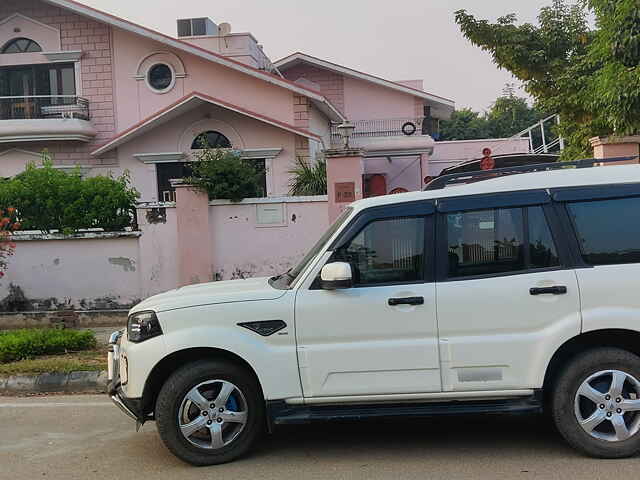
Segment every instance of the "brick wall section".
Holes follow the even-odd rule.
[[[302,77],[319,85],[321,93],[335,106],[344,113],[344,77],[340,74],[313,66],[306,64],[299,64],[283,72],[284,77],[294,82]]]
[[[306,96],[293,95],[294,121],[294,125],[299,128],[308,129],[309,127],[309,118],[310,114],[309,109],[309,100]]]
[[[296,159],[301,159],[307,162],[307,164],[310,160],[309,141],[308,138],[296,135],[295,146],[295,153]]]
[[[55,164],[112,164],[116,162],[113,156],[97,159],[90,157],[89,152],[115,135],[115,121],[113,79],[113,60],[111,36],[111,27],[74,14],[66,10],[43,3],[37,0],[0,0],[0,19],[19,13],[60,30],[62,50],[82,50],[84,54],[80,62],[82,87],[77,89],[81,96],[89,100],[90,106],[91,120],[98,133],[94,140],[88,144],[81,142],[31,142],[19,144],[4,145],[34,151],[38,151],[46,148],[53,154]]]
[[[305,129],[309,129],[310,123],[310,109],[309,100],[307,97],[293,94],[294,122],[294,126]],[[296,136],[295,149],[295,156],[308,162],[310,158],[309,141],[306,137]]]

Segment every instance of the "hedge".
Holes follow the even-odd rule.
[[[32,358],[37,356],[57,354],[72,351],[90,350],[95,348],[97,344],[94,334],[90,331],[86,331],[51,329],[23,329],[0,332],[0,363],[7,363]]]
[[[125,174],[117,178],[102,176],[83,178],[78,170],[67,172],[53,167],[51,161],[45,160],[41,167],[30,163],[25,171],[10,179],[0,182],[0,208],[14,207],[16,211],[16,219],[21,225],[21,230],[39,230],[45,233],[49,233],[54,230],[64,233],[73,233],[79,230],[99,228],[108,231],[121,231],[130,226],[134,217],[136,200],[139,196],[138,192],[130,186],[129,177]]]

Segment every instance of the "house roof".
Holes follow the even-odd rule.
[[[366,73],[362,72],[299,52],[296,52],[273,63],[278,69],[283,70],[302,62],[307,63],[352,77],[371,82],[378,85],[422,98],[429,101],[439,103],[451,108],[455,107],[455,101],[414,88],[403,84],[388,80]]]
[[[309,98],[315,102],[313,103],[331,119],[337,121],[344,121],[344,117],[340,111],[326,99],[322,93],[290,81],[268,72],[253,67],[201,47],[134,23],[130,21],[85,5],[73,0],[42,0],[45,2],[74,12],[78,14],[129,32],[157,41],[177,50],[183,51],[273,84]]]
[[[219,106],[226,109],[249,117],[265,123],[319,142],[323,141],[320,137],[308,131],[295,126],[244,108],[199,92],[192,92],[169,106],[162,109],[118,134],[101,146],[91,152],[91,155],[96,156],[106,153],[131,140],[201,105],[208,104]]]

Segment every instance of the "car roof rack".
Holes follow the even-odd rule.
[[[630,156],[626,157],[620,157],[601,159],[592,158],[566,162],[559,162],[517,166],[471,172],[464,172],[437,177],[424,187],[423,191],[435,190],[444,188],[448,186],[471,183],[516,174],[565,169],[569,167],[578,168],[590,168],[602,164],[635,160],[638,156]]]

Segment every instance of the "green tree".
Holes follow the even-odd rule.
[[[494,138],[508,138],[520,132],[533,125],[537,121],[542,118],[537,110],[529,106],[526,99],[516,96],[514,86],[507,83],[502,94],[490,107],[488,112],[483,115],[468,108],[453,112],[450,120],[441,122],[440,126],[441,140],[464,140]]]
[[[588,4],[592,8],[597,20],[597,28],[593,35],[593,40],[590,44],[587,62],[593,68],[593,75],[587,78],[585,94],[581,97],[584,109],[593,114],[597,126],[602,130],[607,130],[618,135],[637,134],[640,130],[640,56],[640,2],[636,0],[589,0]]]
[[[526,129],[542,118],[536,109],[529,106],[526,99],[521,97],[516,96],[514,86],[508,83],[501,96],[494,103],[486,116],[490,138],[508,138]]]
[[[567,160],[592,154],[588,139],[594,136],[634,134],[640,130],[640,71],[637,66],[640,56],[640,17],[638,0],[583,0],[573,5],[566,0],[553,0],[551,6],[541,8],[537,25],[525,23],[518,26],[516,14],[512,14],[499,18],[496,23],[478,19],[463,10],[456,12],[456,21],[464,34],[472,43],[491,54],[496,65],[509,71],[524,84],[526,91],[534,97],[538,110],[560,114],[561,121],[557,132],[566,139],[567,148],[562,155]],[[595,13],[597,29],[590,31],[587,20],[589,8]]]
[[[460,140],[481,139],[489,137],[489,130],[486,118],[468,108],[454,111],[450,119],[440,123],[440,140]]]
[[[22,230],[40,230],[46,233],[56,230],[63,233],[72,233],[82,229],[101,228],[107,231],[121,231],[130,226],[135,215],[135,204],[140,194],[130,186],[130,179],[126,173],[120,177],[100,176],[83,179],[78,169],[69,173],[54,167],[48,155],[43,154],[43,163],[40,167],[33,163],[27,165],[26,170],[13,178],[0,183],[0,209],[14,212]]]
[[[243,161],[237,153],[228,149],[206,148],[196,153],[196,160],[191,163],[192,175],[184,179],[189,183],[208,193],[210,199],[226,199],[237,202],[245,198],[265,196],[260,180],[262,173],[249,161]]]

